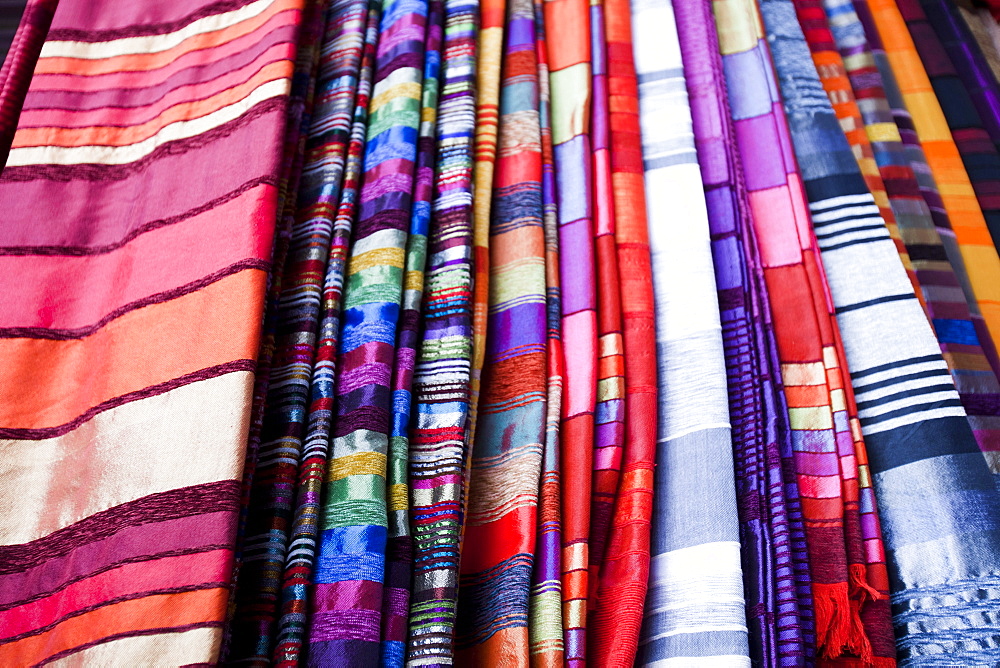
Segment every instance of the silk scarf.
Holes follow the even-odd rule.
[[[36,120],[21,123],[36,134],[50,127],[54,141],[38,142],[16,134],[0,186],[5,212],[0,254],[12,279],[2,327],[5,396],[0,421],[4,465],[3,504],[24,511],[4,527],[0,544],[0,578],[4,579],[2,663],[19,666],[63,658],[98,665],[182,664],[218,661],[233,565],[242,467],[252,400],[253,378],[282,175],[286,114],[297,131],[299,107],[288,107],[301,3],[255,2],[235,8],[195,1],[158,5],[60,2],[24,102]],[[37,215],[50,216],[50,225],[37,226]]]
[[[427,6],[422,0],[397,0],[383,5],[372,99],[370,103],[364,179],[360,193],[343,301],[343,320],[331,456],[323,491],[321,540],[314,579],[307,659],[310,665],[369,665],[378,661],[387,528],[386,471],[392,408],[390,387],[404,275],[404,252],[411,213],[417,153],[421,83]]]
[[[410,665],[451,659],[458,584],[460,502],[465,464],[464,442],[469,406],[469,391],[472,338],[472,176],[475,105],[474,79],[476,56],[475,30],[479,6],[477,0],[446,0],[445,9],[444,55],[441,72],[441,94],[438,106],[437,170],[428,254],[427,281],[421,317],[424,332],[414,374],[414,417],[409,447],[409,486],[414,557],[412,592],[409,607],[407,661]]]
[[[740,559],[740,548],[724,356],[706,206],[696,154],[673,9],[667,0],[644,0],[632,5],[632,26],[637,74],[646,199],[656,312],[658,399],[658,432],[653,509],[650,577],[637,663],[651,666],[661,661],[711,661],[713,665],[750,666]]]

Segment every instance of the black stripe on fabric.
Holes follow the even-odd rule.
[[[849,234],[855,233],[875,231],[886,231],[885,225],[881,223],[863,226],[846,228],[842,230],[827,232],[816,232],[817,240],[826,239],[830,239]],[[886,234],[877,236],[879,238],[883,238],[888,236],[887,232]],[[875,237],[870,237],[868,239]]]
[[[976,454],[982,462],[982,471],[986,476],[990,475],[966,417],[951,416],[937,418],[865,435],[872,474],[876,474],[925,459],[946,455]]]
[[[850,173],[832,174],[824,175],[823,178],[804,180],[804,186],[809,202],[815,205],[823,201],[851,195],[861,195],[869,192],[866,184],[862,177],[860,171],[855,170]],[[873,197],[870,201],[866,201],[862,204],[875,204]]]
[[[829,220],[817,221],[814,219],[813,224],[814,228],[820,228],[852,221],[864,221],[874,219],[882,220],[880,213],[876,208],[872,211],[848,213],[841,215],[834,215]],[[837,213],[837,209],[832,211],[812,212],[812,216],[825,215],[833,213]],[[854,205],[842,207],[843,209],[856,208],[860,206],[868,207],[867,203],[866,205]]]
[[[866,385],[854,382],[855,394],[859,396],[867,392],[888,387],[913,380],[933,377],[950,378],[950,372],[946,369],[936,369],[910,374],[894,376],[892,378]]]
[[[868,418],[860,418],[862,426],[873,426],[893,419],[910,415],[924,413],[943,408],[963,408],[960,399],[956,398],[954,399],[944,400],[926,404],[920,404],[899,409]],[[932,422],[935,420],[931,419],[925,422]]]
[[[878,373],[916,365],[926,363],[936,362],[943,363],[943,358],[938,354],[929,355],[909,358],[869,368],[863,371],[851,372],[851,376],[852,380],[856,381],[861,378]]]
[[[916,387],[906,389],[874,399],[866,400],[857,402],[857,409],[862,410],[873,408],[891,403],[901,399],[914,398],[924,395],[940,392],[957,392],[953,384],[949,383]],[[937,405],[936,401],[926,405]],[[873,416],[872,419],[878,419]]]
[[[886,234],[882,235],[826,245],[821,243],[819,245],[821,251],[832,251],[854,246],[872,243],[891,241],[891,238],[886,231]]]
[[[913,299],[914,301],[917,297],[912,293],[907,294],[893,295],[878,298],[836,308],[836,314],[840,314],[882,304]]]

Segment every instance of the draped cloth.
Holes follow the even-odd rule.
[[[591,64],[589,3],[585,0],[547,0],[543,5],[548,31],[548,50],[552,104],[551,119],[557,181],[563,350],[566,355],[561,434],[562,554],[562,585],[565,658],[573,666],[586,661],[586,623],[587,613],[590,517],[594,438],[594,415],[597,393],[597,311],[594,236],[592,220],[592,159],[588,121],[591,110]]]
[[[924,294],[924,304],[979,444],[984,453],[996,452],[999,433],[994,396],[1000,388],[984,348],[992,349],[992,341],[983,322],[962,254],[919,142],[913,137],[907,146],[903,134],[913,135],[912,121],[898,93],[894,78],[885,81],[876,63],[879,58],[870,50],[862,25],[849,0],[827,0],[824,4],[832,36],[844,60],[838,61],[830,57],[830,66],[818,70],[841,72],[830,79],[839,83],[827,84],[828,96],[845,101],[833,107],[842,118],[841,124],[861,122],[864,132],[846,133],[849,141],[869,144]],[[981,262],[978,271],[1000,267],[997,263]],[[980,249],[984,260],[988,257],[990,247]],[[806,30],[806,38],[814,40],[815,31]],[[848,76],[849,88],[843,88],[843,74]],[[981,344],[980,331],[986,334],[986,345]]]
[[[822,130],[835,124],[834,114],[820,88],[814,67],[801,56],[802,38],[788,0],[764,0],[769,33],[774,33],[776,62],[813,219],[848,362],[884,534],[886,560],[893,588],[892,598],[897,646],[901,661],[930,662],[944,649],[950,662],[977,664],[996,654],[989,631],[970,622],[981,614],[991,615],[983,601],[996,597],[996,506],[998,497],[926,318],[909,285],[887,231],[874,226],[877,209],[862,180],[843,133]],[[877,658],[882,639],[864,613],[865,628]],[[868,565],[878,556],[875,544],[866,537]],[[964,510],[974,506],[985,513],[971,517]],[[858,450],[858,464],[864,478],[864,459]]]
[[[605,4],[608,74],[611,168],[614,201],[616,250],[621,282],[621,305],[625,392],[624,447],[616,503],[594,602],[588,607],[589,655],[597,665],[633,666],[638,643],[649,572],[651,522],[657,422],[656,353],[654,302],[642,161],[637,75],[633,55],[630,3],[626,0],[611,0]]]
[[[16,134],[0,187],[5,212],[0,251],[7,280],[0,336],[3,373],[0,425],[3,508],[19,508],[0,531],[0,576],[3,580],[0,664],[25,665],[62,658],[93,665],[191,664],[217,662],[232,572],[243,465],[267,277],[279,200],[285,134],[290,86],[302,3],[276,0],[224,4],[195,1],[131,4],[64,1],[58,7],[26,97],[21,124],[28,134]]]
[[[874,196],[870,192],[855,154],[840,126],[815,66],[809,59],[810,48],[797,20],[824,15],[820,7],[790,0],[765,0],[762,7],[795,152],[800,164],[813,225],[826,269],[836,277],[848,263],[864,268],[869,283],[884,282],[880,289],[868,284],[867,291],[893,295],[885,301],[910,307],[909,317],[922,325],[924,335],[928,332],[920,305],[912,289],[912,275],[906,285],[891,282],[903,264],[888,257],[866,255],[867,246],[886,248],[889,241],[899,257],[898,239],[893,239]],[[858,408],[863,419],[871,419],[870,402],[856,404],[849,384],[844,393],[855,442],[838,444],[841,454],[840,473],[845,509],[845,534],[850,575],[849,590],[852,626],[859,611],[862,628],[851,628],[846,650],[876,665],[895,665],[895,655],[888,603],[889,584],[871,488],[866,487],[868,465],[864,442],[858,437]],[[841,292],[834,297],[838,316],[844,313],[841,303],[862,302],[858,308],[877,307],[852,294]],[[874,335],[855,326],[844,333],[845,340],[856,341],[854,337]],[[860,494],[868,496],[863,505],[869,517],[858,517]],[[814,50],[814,57],[839,59],[839,54]],[[876,267],[889,276],[888,280],[875,273]],[[953,401],[954,385],[945,401]],[[856,574],[852,570],[860,564],[863,570]],[[834,96],[841,103],[850,97]],[[862,541],[869,548],[863,556]],[[864,293],[858,285],[850,289]],[[824,60],[823,67],[828,68],[830,60]],[[813,29],[813,38],[821,36]]]
[[[532,661],[540,666],[561,667],[564,659],[561,564],[561,523],[560,434],[563,386],[565,372],[561,333],[561,289],[559,271],[559,225],[557,203],[555,167],[552,138],[547,36],[545,31],[544,0],[534,0],[535,52],[538,65],[539,115],[542,161],[542,201],[545,238],[546,308],[546,372],[547,378],[546,403],[546,427],[538,505],[538,525],[529,612],[530,637]]]
[[[2,63],[0,70],[0,171],[4,166],[34,69],[59,0],[28,0],[22,7],[18,7],[20,18],[12,38],[0,56]],[[16,13],[11,19],[17,21]]]
[[[639,79],[639,108],[642,138],[646,200],[656,311],[656,332],[658,383],[658,433],[653,509],[650,577],[637,663],[652,666],[661,661],[700,662],[730,666],[750,666],[740,559],[740,546],[724,354],[711,253],[708,219],[695,147],[673,10],[667,0],[645,0],[631,5],[635,63]]]
[[[465,465],[464,440],[469,407],[469,391],[472,338],[472,174],[475,121],[474,65],[476,61],[475,30],[479,6],[477,0],[446,0],[445,8],[444,56],[441,71],[441,94],[437,112],[437,160],[422,319],[423,335],[414,375],[414,415],[409,446],[409,487],[414,558],[412,590],[409,609],[408,665],[420,665],[450,659],[458,589],[460,502]]]
[[[309,413],[298,474],[295,510],[284,567],[281,612],[276,633],[273,662],[281,666],[298,666],[307,627],[307,596],[315,565],[321,494],[328,459],[335,387],[335,363],[338,346],[345,269],[363,165],[363,153],[380,12],[376,3],[368,3],[360,45],[351,33],[343,34],[343,42],[324,45],[338,55],[333,59],[323,58],[337,73],[329,90],[322,85],[323,69],[317,86],[321,104],[328,100],[338,113],[327,116],[315,111],[306,153],[312,165],[303,172],[300,196],[307,200],[298,213],[311,220],[314,244],[322,247],[324,235],[329,234],[325,272],[323,278],[316,346],[309,391]],[[343,165],[339,162],[338,143],[344,140],[341,127],[350,123]],[[340,104],[352,97],[353,109],[345,110]]]
[[[423,0],[396,0],[383,5],[365,157],[365,169],[343,297],[343,318],[330,461],[325,480],[320,528],[321,540],[314,579],[307,659],[311,665],[368,665],[378,662],[387,529],[386,471],[392,408],[390,390],[404,275],[404,251],[410,222],[416,164],[422,70],[427,6]]]
[[[858,532],[857,469],[852,470],[859,436],[856,425],[851,426],[851,401],[845,389],[842,356],[816,243],[809,223],[805,194],[794,155],[790,151],[789,133],[757,8],[751,2],[726,0],[716,3],[715,9],[737,142],[746,175],[755,239],[771,304],[777,351],[788,409],[793,451],[789,467],[796,474],[801,494],[815,618],[815,645],[821,657],[839,657],[845,649],[863,654],[867,642],[859,627],[857,611],[850,602],[864,575]],[[767,165],[768,169],[750,169],[748,165]]]
[[[782,476],[781,451],[791,452],[787,428],[788,416],[779,390],[773,381],[770,357],[773,336],[767,325],[770,306],[755,268],[759,268],[753,246],[751,213],[730,110],[715,24],[710,6],[677,3],[675,10],[698,155],[706,197],[726,362],[741,529],[740,533],[751,659],[759,665],[796,665],[807,657],[806,631],[812,614],[804,540],[800,519],[793,536],[789,508],[798,510],[798,486],[794,475]],[[807,597],[800,601],[800,586]]]
[[[490,239],[490,318],[472,466],[465,540],[462,553],[456,659],[471,665],[529,666],[529,599],[537,523],[537,503],[545,429],[546,401],[546,319],[545,244],[542,216],[542,155],[538,110],[537,63],[535,59],[534,8],[532,0],[514,0],[508,5],[500,105],[500,117]]]
[[[428,238],[435,179],[436,138],[444,6],[442,0],[429,0],[428,7],[421,105],[412,211],[407,242],[400,321],[396,341],[396,355],[391,384],[393,414],[387,468],[386,495],[389,517],[385,580],[382,607],[382,649],[380,662],[382,666],[403,666],[408,632],[409,602],[413,563],[410,524],[408,474],[409,431],[411,424],[412,387],[417,350],[420,341],[421,317]]]
[[[598,336],[598,373],[595,412],[593,468],[588,559],[588,611],[594,604],[620,475],[626,416],[620,285],[617,251],[615,240],[615,203],[611,164],[608,53],[604,4],[602,0],[590,4],[592,86],[591,107],[591,136],[593,181],[593,204]]]

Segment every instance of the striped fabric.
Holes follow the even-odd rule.
[[[986,332],[974,294],[969,283],[964,261],[918,141],[914,137],[910,146],[904,144],[899,128],[909,128],[912,137],[912,121],[894,85],[885,85],[865,36],[863,27],[849,0],[827,0],[824,4],[832,34],[844,59],[828,68],[847,75],[853,90],[839,89],[836,97],[846,101],[833,107],[840,114],[854,98],[866,133],[862,139],[857,132],[847,135],[857,141],[869,140],[905,243],[915,266],[924,296],[924,303],[981,449],[987,453],[996,452],[999,423],[996,417],[995,396],[1000,388],[981,344],[979,332]],[[899,127],[893,117],[893,109],[898,109]],[[812,39],[813,32],[806,31],[806,37]],[[987,346],[993,346],[987,334]]]
[[[25,133],[16,135],[0,188],[5,213],[0,253],[12,284],[3,291],[3,409],[0,415],[2,506],[20,510],[4,524],[0,548],[2,665],[27,665],[64,658],[84,665],[174,665],[217,662],[228,597],[256,356],[278,198],[288,94],[302,3],[279,0],[215,3],[193,0],[159,4],[62,1],[38,61],[21,120]]]
[[[537,517],[537,502],[545,427],[546,374],[545,279],[545,243],[542,222],[541,177],[541,148],[532,0],[513,0],[508,6],[500,106],[497,167],[493,195],[490,248],[491,271],[489,327],[476,438],[474,446],[465,541],[462,555],[457,636],[457,660],[468,665],[529,666],[528,609]]]
[[[652,528],[650,577],[637,663],[651,666],[750,666],[741,570],[739,534],[724,357],[706,207],[698,164],[673,9],[667,0],[643,0],[632,4],[632,26],[639,98],[647,212],[652,258],[653,287],[656,300],[656,331],[658,386],[658,434]]]
[[[965,24],[954,0],[919,0],[929,24],[936,34],[953,65],[955,73],[961,81],[982,121],[983,127],[995,145],[1000,145],[1000,87],[975,39]]]
[[[793,550],[789,508],[799,500],[794,474],[787,481],[793,491],[790,498],[782,477],[781,452],[791,450],[787,427],[779,430],[774,425],[788,425],[787,411],[770,375],[769,344],[764,315],[770,308],[765,292],[751,267],[756,257],[752,245],[752,221],[743,170],[738,157],[735,131],[730,113],[717,34],[710,6],[677,3],[675,10],[700,167],[705,190],[726,359],[741,528],[740,534],[751,657],[755,665],[798,666],[807,656],[805,633],[811,611],[804,539],[799,521],[797,550]],[[798,552],[807,598],[800,602],[794,557]]]
[[[58,0],[0,0],[0,100],[0,171],[5,164],[32,73],[52,20]]]
[[[429,0],[424,55],[423,83],[412,211],[407,242],[400,321],[396,341],[396,356],[392,377],[392,430],[390,434],[386,497],[389,515],[388,537],[382,608],[382,666],[402,666],[405,659],[408,629],[410,590],[413,565],[413,548],[410,527],[408,474],[409,431],[411,424],[412,386],[418,346],[420,342],[421,314],[429,228],[434,194],[437,114],[444,12],[443,0]]]
[[[714,5],[737,141],[744,165],[768,165],[768,169],[747,169],[746,180],[756,239],[772,309],[774,329],[795,454],[792,463],[801,494],[813,598],[818,654],[833,659],[847,650],[862,653],[867,645],[857,614],[858,588],[864,579],[856,492],[857,474],[854,458],[860,435],[850,419],[851,400],[844,385],[843,363],[816,243],[808,218],[805,195],[794,156],[789,153],[788,129],[756,5],[744,0],[722,0]],[[834,119],[834,132],[842,134]]]
[[[899,282],[898,244],[893,240],[843,131],[814,65],[809,60],[809,46],[797,20],[810,14],[805,7],[790,0],[763,0],[762,9],[796,155],[800,165],[811,216],[826,271],[836,280],[860,271],[866,276],[864,284],[852,277],[847,289],[833,295],[838,318],[844,327],[844,340],[854,347],[879,335],[876,330],[859,326],[853,319],[840,317],[849,310],[879,309],[883,304],[863,300],[866,292],[892,295],[884,301],[921,328],[914,336],[928,340],[929,328],[910,281]],[[891,666],[896,662],[887,596],[889,585],[872,489],[861,489],[861,481],[869,478],[865,446],[857,433],[859,408],[863,424],[870,422],[872,412],[862,395],[857,406],[849,384],[844,391],[854,439],[839,445],[842,493],[845,505],[845,528],[848,564],[852,570],[848,591],[852,604],[860,606],[863,635],[855,639],[853,630],[843,646],[855,655],[875,665]],[[873,255],[871,249],[894,249],[896,256]],[[887,343],[879,347],[887,359],[894,353]],[[859,573],[852,572],[858,563],[863,565]]]
[[[559,272],[559,255],[557,192],[551,123],[547,36],[545,31],[544,0],[534,0],[535,53],[538,64],[539,117],[542,157],[542,199],[545,242],[547,352],[546,363],[547,384],[546,427],[539,498],[538,526],[529,611],[530,649],[532,662],[543,668],[560,668],[564,658],[561,567],[561,522],[560,433],[563,386],[565,371],[561,332],[561,288]]]
[[[576,667],[586,660],[586,633],[591,492],[594,439],[594,418],[598,373],[596,277],[594,259],[594,231],[592,223],[592,161],[588,122],[591,110],[591,64],[589,0],[546,0],[544,7],[547,28],[551,94],[552,134],[556,164],[560,258],[560,271],[563,347],[566,357],[561,433],[562,552],[561,557],[565,660]]]
[[[296,501],[295,491],[308,411],[309,394],[320,313],[321,284],[329,250],[331,219],[316,215],[317,200],[321,200],[324,176],[332,179],[332,188],[339,189],[349,126],[344,121],[353,106],[354,89],[349,80],[344,87],[336,71],[330,72],[330,56],[343,57],[333,49],[340,48],[360,54],[360,38],[364,20],[364,6],[341,1],[330,6],[328,23],[324,4],[309,4],[311,13],[300,41],[299,59],[306,62],[303,80],[317,89],[307,133],[306,153],[301,170],[298,206],[293,191],[287,195],[288,206],[295,208],[287,260],[283,271],[268,389],[242,547],[242,561],[235,598],[236,614],[232,624],[233,642],[227,660],[265,664],[272,651],[274,626],[282,593],[282,575]],[[316,79],[316,59],[323,50],[323,63]],[[332,175],[320,173],[332,163]]]
[[[958,1],[956,5],[962,19],[983,56],[995,79],[1000,80],[1000,54],[992,37],[990,29],[983,21],[979,12],[971,2],[964,2]],[[990,15],[989,20],[996,26],[996,22]]]
[[[975,318],[976,312],[970,304],[980,341],[995,373],[1000,377],[1000,363],[996,351],[1000,336],[1000,268],[994,241],[944,114],[901,15],[894,2],[881,4],[857,0],[855,7],[882,77],[895,119],[911,157],[911,165],[919,179],[923,166],[913,146],[919,144],[940,198],[939,204],[927,182],[921,182],[921,191],[933,213],[943,208],[960,249],[971,288],[986,328]]]
[[[336,409],[332,430],[332,451],[324,485],[320,526],[322,538],[315,572],[307,658],[310,665],[374,665],[378,660],[387,527],[386,477],[392,405],[390,390],[404,275],[404,250],[410,221],[416,163],[427,4],[422,0],[391,0],[383,5],[365,157],[365,172],[345,284]]]
[[[306,629],[307,595],[315,564],[321,489],[328,460],[335,378],[334,369],[340,331],[341,304],[346,261],[363,162],[368,103],[371,91],[379,11],[369,8],[365,15],[363,45],[358,45],[354,38],[344,35],[346,42],[355,44],[359,52],[339,48],[339,44],[331,43],[324,46],[337,50],[339,58],[325,61],[339,72],[330,100],[347,97],[349,90],[355,91],[351,116],[330,116],[324,125],[317,108],[311,127],[327,131],[311,134],[308,156],[317,160],[304,174],[300,197],[310,197],[310,203],[299,211],[299,216],[311,216],[318,237],[330,233],[322,287],[316,350],[311,379],[309,413],[297,483],[296,506],[284,568],[281,615],[278,625],[273,660],[279,666],[296,666],[300,658]],[[350,134],[343,166],[339,167],[337,144],[340,140],[340,125],[350,123]],[[318,87],[320,96],[327,92],[322,84],[324,69]],[[329,161],[320,157],[331,148]]]
[[[593,213],[596,274],[598,346],[598,371],[594,426],[593,474],[592,478],[588,566],[588,610],[593,607],[597,591],[600,567],[603,560],[620,475],[625,426],[624,354],[622,336],[620,281],[615,234],[615,206],[611,164],[608,55],[603,0],[590,0],[592,88],[591,107],[591,130],[593,189]]]
[[[837,122],[812,65],[802,55],[806,48],[789,0],[764,0],[764,15],[773,38],[775,61],[810,206],[846,352],[878,499],[878,513],[885,528],[886,559],[892,573],[896,639],[901,661],[936,663],[944,651],[950,664],[977,665],[996,651],[992,632],[975,621],[993,605],[984,602],[996,597],[997,578],[983,574],[996,572],[996,506],[998,497],[926,318],[896,258],[896,251],[885,230],[874,229],[878,208],[864,186],[843,133],[822,130]],[[891,641],[888,629],[878,634],[869,617],[862,615],[877,665],[893,665],[894,657],[883,655],[880,645]],[[877,544],[866,535],[869,565],[881,558]],[[974,507],[986,514],[973,517],[949,509]],[[889,587],[873,577],[872,584],[882,591]],[[866,475],[861,451],[857,454],[862,476]],[[882,602],[874,601],[864,607],[869,610]]]
[[[624,400],[627,410],[624,422],[624,450],[620,467],[622,472],[607,546],[593,607],[588,609],[589,655],[596,665],[632,666],[637,649],[649,573],[653,484],[657,430],[656,345],[653,289],[643,173],[637,77],[633,54],[630,1],[610,0],[605,4],[608,71],[611,171],[614,199],[616,252],[620,271],[622,331],[624,351]]]
[[[429,665],[450,660],[457,599],[459,556],[459,505],[465,466],[463,444],[468,411],[472,334],[472,169],[475,122],[475,29],[478,13],[477,0],[446,0],[440,103],[438,107],[437,172],[428,253],[427,282],[421,319],[424,331],[414,376],[414,412],[409,453],[409,478],[414,567],[409,614],[408,666]]]
[[[897,0],[896,4],[913,39],[914,46],[943,112],[986,221],[995,245],[1000,237],[1000,154],[973,96],[964,85],[955,64],[942,44],[918,0]],[[984,106],[989,107],[988,101],[980,98]],[[1000,128],[996,132],[1000,141]],[[961,65],[968,68],[968,62]]]

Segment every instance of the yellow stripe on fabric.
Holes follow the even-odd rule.
[[[781,364],[781,376],[783,381],[786,386],[802,386],[821,385],[826,383],[826,375],[824,367],[822,363],[816,362],[815,363]]]
[[[902,142],[898,127],[895,123],[874,123],[866,126],[866,130],[868,137],[871,142]]]
[[[533,257],[509,263],[491,272],[491,303],[496,304],[532,296],[541,297],[545,295],[544,286],[544,258],[538,257]],[[543,286],[541,290],[537,289],[539,285]]]
[[[748,51],[755,47],[763,35],[763,28],[759,14],[755,8],[755,3],[732,0],[715,0],[712,4],[718,30],[720,51],[723,56]]]
[[[834,412],[841,411],[846,411],[846,398],[844,390],[840,389],[830,391],[831,407]]]
[[[352,274],[366,270],[378,266],[391,266],[399,269],[403,269],[405,257],[405,252],[403,248],[379,248],[351,258],[348,273]]]
[[[599,380],[597,386],[597,401],[601,402],[615,399],[619,399],[625,396],[624,378],[619,376]]]
[[[589,119],[591,75],[589,63],[583,62],[565,68],[556,72],[550,73],[550,80],[552,101],[551,106],[551,122],[553,143],[558,145],[587,132]]]
[[[385,454],[373,452],[360,452],[354,454],[330,460],[328,475],[327,473],[326,481],[331,482],[355,475],[384,475],[387,459]]]
[[[790,426],[794,430],[823,430],[832,429],[833,425],[831,412],[828,406],[792,408],[788,408]]]
[[[389,510],[393,512],[408,510],[408,486],[404,483],[389,485],[388,490],[387,506]]]

